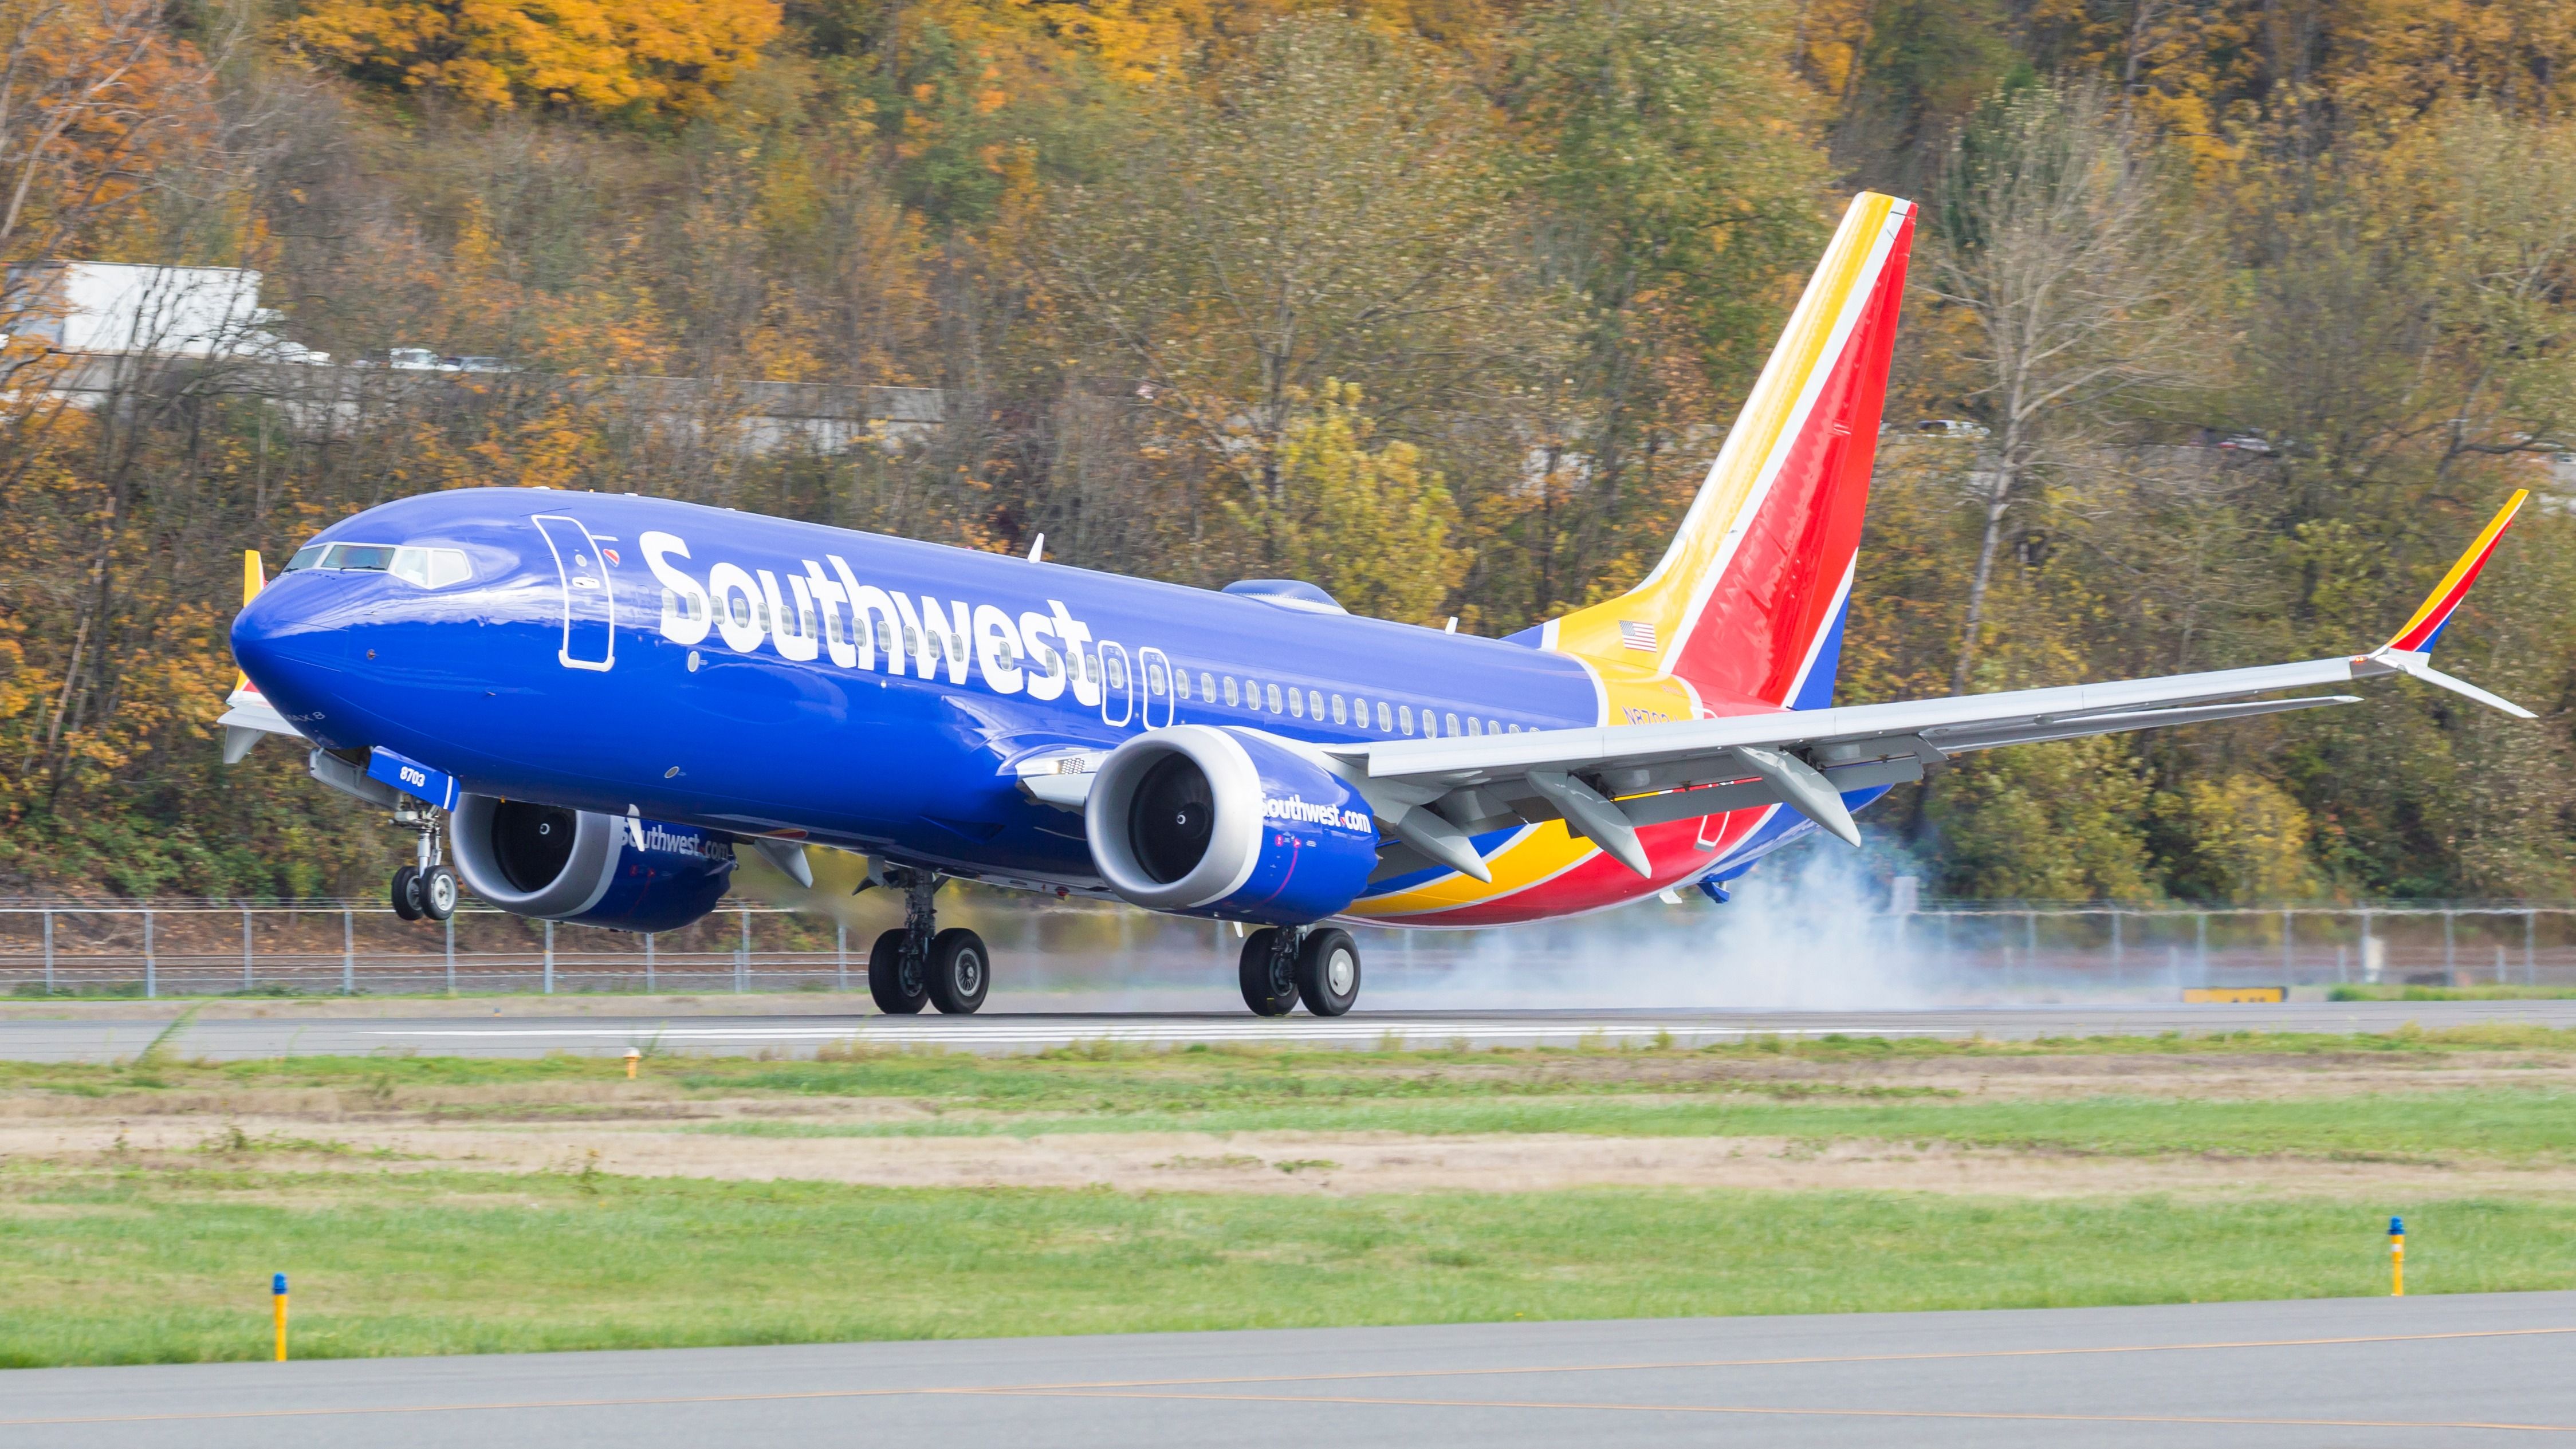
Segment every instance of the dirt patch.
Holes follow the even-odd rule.
[[[1393,1133],[1153,1133],[961,1138],[748,1137],[647,1125],[555,1124],[510,1127],[346,1124],[322,1134],[300,1119],[241,1118],[221,1125],[167,1119],[0,1124],[0,1160],[387,1172],[442,1168],[751,1180],[812,1180],[899,1187],[1107,1187],[1115,1190],[1344,1195],[1452,1190],[1525,1191],[1604,1186],[1906,1191],[2028,1197],[2472,1194],[2576,1194],[2576,1167],[2346,1162],[2294,1158],[2094,1157],[1946,1146],[1857,1142],[1822,1144],[1772,1137],[1638,1138],[1526,1135],[1430,1137]]]

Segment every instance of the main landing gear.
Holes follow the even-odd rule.
[[[460,899],[460,884],[454,871],[443,862],[443,822],[439,812],[407,804],[394,814],[394,822],[418,831],[415,863],[395,870],[389,887],[390,902],[397,916],[406,921],[425,919],[443,922],[451,917]]]
[[[990,956],[979,934],[966,928],[936,929],[933,898],[944,880],[934,872],[916,867],[889,867],[884,873],[885,882],[905,891],[906,926],[880,934],[871,950],[868,975],[871,996],[879,1009],[888,1014],[918,1014],[927,1003],[946,1014],[972,1014],[983,1004],[990,982]]]
[[[1264,928],[1247,936],[1240,958],[1239,979],[1245,1002],[1255,1014],[1270,1017],[1287,1015],[1301,999],[1314,1016],[1335,1018],[1348,1012],[1356,1002],[1361,980],[1360,956],[1352,936],[1339,928],[1311,926],[1291,928]]]

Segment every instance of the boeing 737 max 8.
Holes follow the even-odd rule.
[[[1220,593],[629,494],[483,488],[412,496],[325,528],[265,587],[254,555],[231,642],[244,675],[224,718],[230,759],[266,732],[300,737],[317,779],[400,812],[422,839],[393,886],[398,910],[443,918],[463,885],[507,912],[642,931],[669,930],[705,914],[725,891],[739,843],[806,879],[806,845],[865,853],[871,880],[904,893],[907,923],[874,943],[870,989],[886,1011],[974,1011],[991,969],[974,932],[935,929],[934,892],[950,877],[1244,923],[1241,989],[1254,1012],[1342,1014],[1358,996],[1361,955],[1344,925],[1472,927],[1598,910],[1694,882],[1713,893],[1767,852],[1818,828],[1856,844],[1855,810],[1953,755],[2000,746],[2354,703],[2352,695],[2282,692],[2400,673],[2529,716],[2429,665],[2428,652],[2523,500],[2517,493],[2401,631],[2374,651],[2310,662],[1942,699],[1837,708],[1831,701],[1915,215],[1910,203],[1865,193],[1853,202],[1663,560],[1630,592],[1499,641],[1353,616],[1308,583],[1248,580]]]

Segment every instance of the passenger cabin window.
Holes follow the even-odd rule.
[[[1147,664],[1146,673],[1148,694],[1158,698],[1166,692],[1166,682],[1164,666],[1159,662]]]
[[[1214,676],[1203,670],[1199,675],[1200,697],[1210,704],[1214,704],[1217,699],[1217,691]]]
[[[1118,655],[1108,655],[1106,667],[1110,688],[1123,689],[1127,687],[1127,673],[1123,657]]]
[[[1227,676],[1223,682],[1224,701],[1229,706],[1236,706],[1240,703],[1237,680],[1231,676]]]
[[[1450,737],[1456,737],[1461,734],[1459,717],[1454,713],[1450,713],[1445,716],[1446,732]]]
[[[1280,688],[1275,684],[1266,685],[1266,699],[1269,712],[1276,714],[1281,712],[1283,703]]]
[[[1306,696],[1309,712],[1314,719],[1321,723],[1324,717],[1324,706],[1323,697],[1320,691],[1308,690]]]
[[[1287,700],[1290,714],[1294,717],[1302,719],[1306,714],[1302,692],[1293,688],[1287,692]]]
[[[1190,678],[1187,671],[1175,668],[1173,672],[1173,683],[1177,699],[1186,701],[1191,698]]]
[[[1331,696],[1331,705],[1333,722],[1338,725],[1347,723],[1346,704],[1344,697],[1337,693]]]
[[[1402,735],[1410,736],[1414,734],[1414,721],[1410,705],[1400,705],[1397,712]]]
[[[1376,706],[1377,727],[1381,733],[1391,733],[1394,727],[1390,717],[1389,707],[1381,700]]]

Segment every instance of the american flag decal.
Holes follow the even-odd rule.
[[[1619,624],[1620,636],[1625,647],[1634,650],[1653,652],[1657,647],[1655,626],[1651,621],[1621,620]]]

